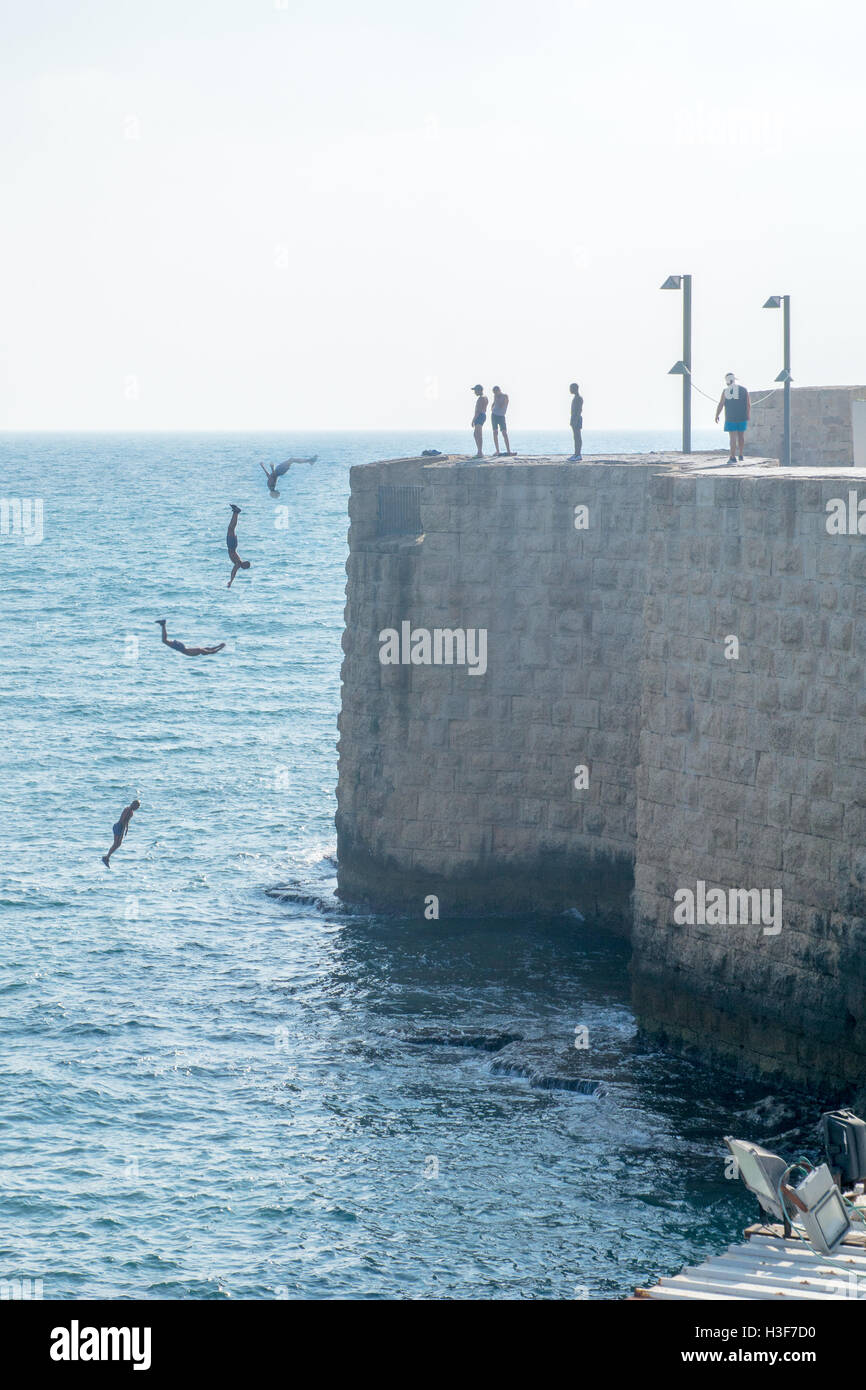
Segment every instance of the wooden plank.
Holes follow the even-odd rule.
[[[780,1242],[765,1241],[760,1239],[752,1243],[756,1251],[756,1258],[764,1258],[766,1253],[772,1257],[798,1259],[808,1259],[811,1254],[816,1261],[822,1261],[831,1266],[866,1270],[866,1252],[863,1253],[841,1245],[832,1255],[824,1255],[808,1246],[804,1247],[793,1244],[786,1245]]]
[[[759,1263],[772,1264],[787,1262],[815,1266],[822,1265],[828,1268],[862,1270],[866,1269],[866,1256],[837,1253],[827,1256],[809,1249],[780,1247],[776,1248],[763,1248],[756,1246],[733,1247],[728,1251],[712,1258],[737,1258],[754,1266]]]
[[[774,1279],[782,1283],[790,1283],[811,1281],[819,1283],[837,1285],[840,1281],[847,1284],[847,1272],[827,1270],[822,1272],[816,1267],[789,1267],[772,1264],[757,1267],[736,1262],[727,1263],[711,1261],[699,1267],[687,1267],[679,1273],[689,1276],[697,1274],[716,1277],[722,1281],[739,1280],[764,1282],[768,1279]]]
[[[663,1288],[656,1285],[646,1296],[653,1300],[674,1300],[678,1299],[687,1300],[712,1301],[734,1301],[738,1300],[739,1295],[714,1292],[696,1292],[690,1289]]]
[[[697,1292],[723,1294],[736,1299],[753,1300],[786,1299],[796,1301],[811,1300],[838,1301],[839,1295],[806,1288],[788,1288],[770,1282],[756,1283],[746,1281],[726,1283],[709,1277],[703,1278],[678,1275],[672,1279],[660,1281],[660,1288],[687,1288]]]
[[[781,1236],[763,1235],[756,1235],[748,1242],[739,1247],[744,1249],[759,1248],[763,1246],[790,1249],[799,1249],[805,1251],[810,1251],[814,1249],[807,1240],[802,1240],[795,1237],[785,1238]],[[839,1245],[838,1250],[851,1258],[859,1260],[866,1258],[866,1250],[863,1246],[850,1244],[843,1242]]]
[[[843,1285],[847,1288],[854,1279],[866,1296],[866,1283],[861,1276],[849,1270],[836,1268],[832,1269],[825,1266],[812,1266],[797,1264],[769,1264],[756,1267],[746,1265],[740,1262],[733,1261],[715,1267],[720,1274],[725,1270],[736,1271],[745,1276],[752,1275],[761,1279],[772,1278],[784,1283],[805,1279],[822,1281],[835,1286]]]
[[[812,1268],[781,1269],[774,1265],[757,1269],[736,1263],[720,1266],[712,1263],[695,1269],[684,1269],[682,1275],[688,1277],[699,1277],[716,1280],[721,1284],[736,1283],[764,1287],[768,1284],[773,1284],[783,1289],[812,1288],[840,1297],[847,1297],[848,1279],[842,1271],[829,1271],[822,1273]]]
[[[785,1237],[782,1225],[777,1223],[757,1223],[745,1229],[746,1243],[729,1247],[700,1266],[691,1266],[647,1289],[637,1290],[637,1296],[646,1299],[683,1299],[768,1300],[773,1299],[837,1301],[848,1295],[840,1291],[840,1285],[848,1289],[851,1275],[864,1280],[862,1297],[866,1300],[866,1233],[859,1230],[850,1232],[833,1254],[826,1256],[815,1250],[804,1240],[794,1236]]]
[[[766,1237],[786,1240],[781,1223],[771,1223],[765,1224],[757,1223],[746,1228],[744,1232],[745,1237],[750,1240],[756,1237]],[[855,1246],[866,1247],[866,1231],[854,1228],[845,1237],[842,1244],[851,1247]]]

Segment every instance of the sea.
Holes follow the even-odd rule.
[[[467,434],[339,433],[12,435],[0,437],[0,497],[31,502],[31,542],[0,533],[0,1027],[0,1297],[26,1287],[45,1299],[617,1299],[736,1240],[758,1209],[726,1174],[721,1138],[763,1091],[653,1045],[640,1036],[630,1005],[627,947],[570,917],[423,922],[349,911],[335,898],[335,783],[350,465],[434,449],[467,451]],[[566,1048],[584,1027],[598,1049],[601,1087],[592,1094],[551,1087],[496,1064],[499,1036]],[[676,433],[585,433],[585,454],[677,448]],[[230,503],[239,505],[238,552],[251,563],[230,588],[225,536]],[[569,433],[514,434],[520,453],[570,452]],[[119,811],[135,797],[142,804],[108,870],[102,863]],[[219,654],[191,660],[161,644],[158,619],[189,645],[227,644]],[[317,454],[316,463],[294,465],[270,499],[260,464]]]

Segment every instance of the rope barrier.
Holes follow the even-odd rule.
[[[716,402],[716,397],[710,395],[697,386],[693,379],[692,374],[690,369],[686,367],[685,371],[687,375],[692,389],[715,404]],[[751,397],[751,405],[759,404],[775,393],[770,391],[765,394],[756,398]]]

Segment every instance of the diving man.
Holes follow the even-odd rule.
[[[317,455],[307,458],[291,458],[269,469],[264,463],[259,463],[266,475],[268,489],[273,497],[279,497],[280,493],[276,489],[276,481],[283,476],[294,463],[314,463],[317,459]]]
[[[240,558],[237,549],[236,535],[237,519],[241,509],[234,504],[230,504],[232,512],[232,517],[227,530],[226,541],[229,557],[233,566],[232,573],[227,585],[230,588],[239,569],[247,569],[251,568],[251,563]]]
[[[140,807],[140,803],[136,798],[122,812],[118,820],[112,827],[114,839],[111,847],[106,855],[102,856],[102,861],[106,867],[110,867],[110,857],[120,846],[127,833],[132,816]]]
[[[190,657],[213,654],[224,648],[226,644],[223,642],[217,645],[208,647],[189,647],[177,640],[171,640],[167,638],[166,625],[166,619],[155,620],[162,630],[162,642],[174,650]]]

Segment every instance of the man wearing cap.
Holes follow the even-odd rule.
[[[737,382],[733,373],[729,372],[725,378],[725,388],[718,403],[715,418],[717,424],[723,407],[725,412],[724,430],[728,433],[730,452],[728,464],[743,460],[745,434],[750,417],[750,398],[748,390]]]
[[[483,429],[487,416],[488,400],[484,393],[483,385],[476,384],[472,389],[477,399],[475,410],[471,423],[473,428],[477,452],[475,458],[483,458],[482,438]]]

